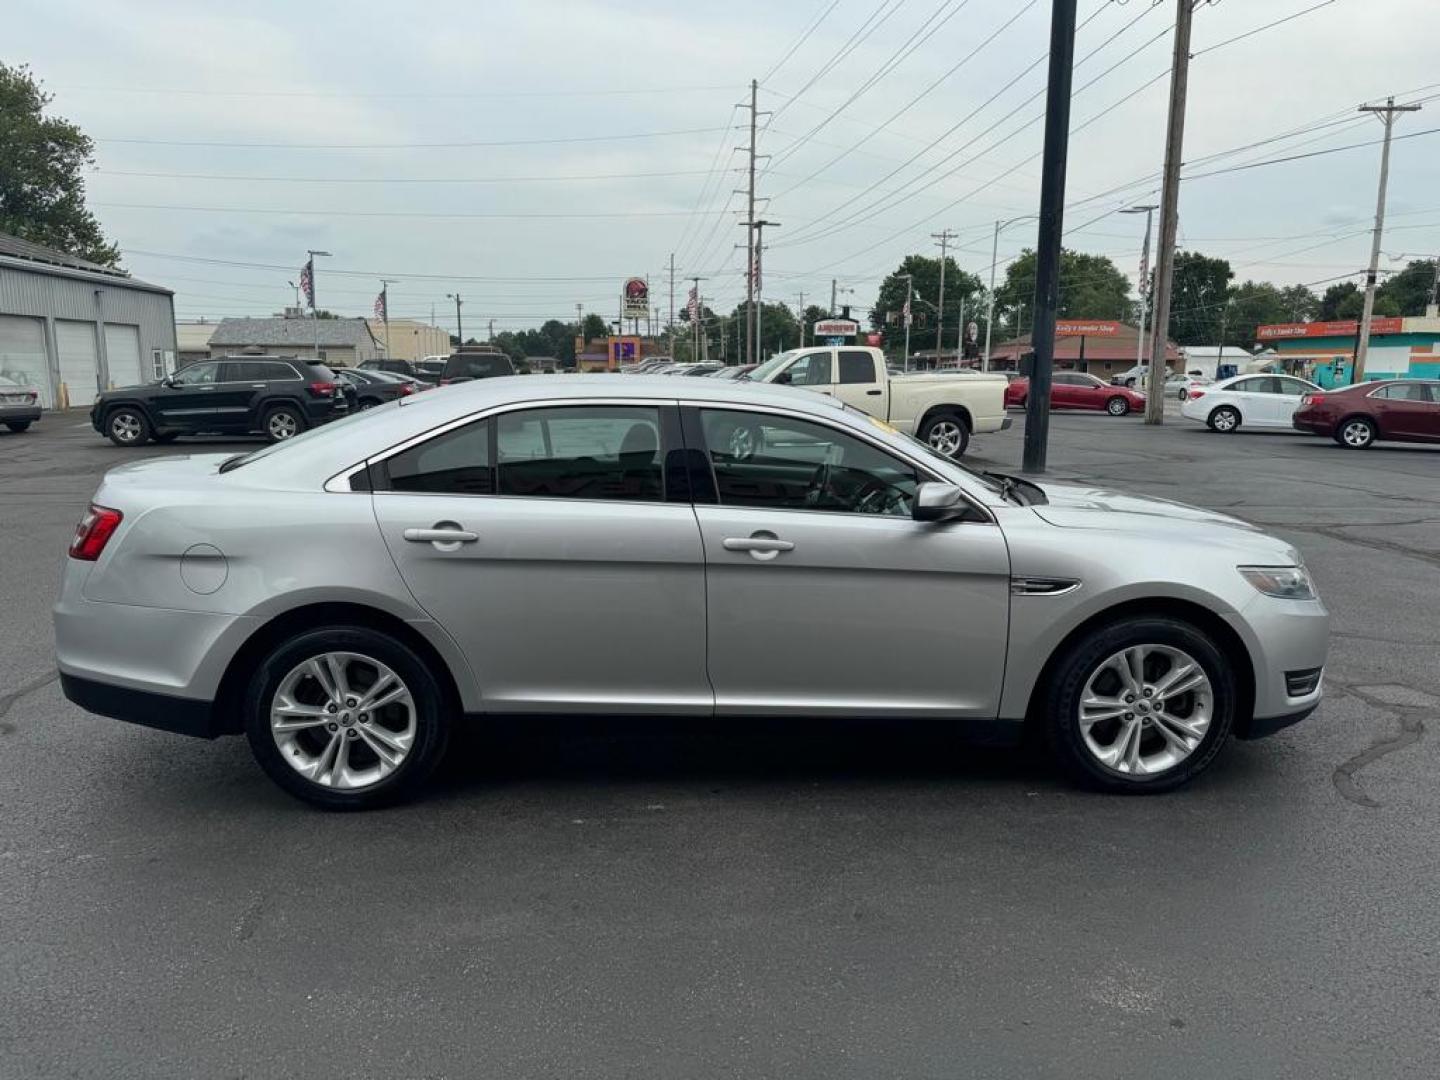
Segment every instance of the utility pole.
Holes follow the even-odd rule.
[[[446,294],[447,299],[453,299],[455,303],[457,326],[457,349],[464,343],[461,315],[462,299],[459,293]]]
[[[1149,291],[1149,254],[1152,231],[1153,211],[1159,208],[1152,204],[1127,208],[1119,212],[1126,214],[1146,213],[1146,224],[1139,271],[1139,286],[1140,304],[1137,331],[1137,366],[1141,366],[1145,363],[1144,356],[1145,329]]]
[[[946,264],[948,242],[958,235],[945,228],[940,234],[931,234],[932,238],[938,239],[941,252],[940,262],[939,301],[937,312],[936,353],[936,364],[938,368],[943,350],[943,332]]]
[[[667,325],[668,351],[673,358],[674,348],[675,302],[675,272],[674,253],[672,252],[669,257],[668,271],[669,275],[669,315]]]
[[[1372,320],[1385,212],[1392,133],[1396,115],[1400,113],[1420,111],[1421,105],[1396,106],[1392,97],[1382,106],[1361,106],[1359,112],[1370,113],[1380,119],[1384,126],[1380,176],[1371,255],[1367,273],[1365,294],[1351,382],[1356,384],[1364,380]]]
[[[798,306],[797,310],[799,318],[800,339],[799,343],[802,348],[805,346],[805,305],[804,301],[805,295],[801,290],[798,295]]]
[[[754,316],[754,344],[757,351],[753,362],[760,362],[759,357],[763,350],[762,328],[763,314],[762,292],[763,228],[768,227],[780,227],[780,223],[766,220],[754,221],[753,244],[753,272],[752,277]]]
[[[1034,359],[1029,385],[1023,459],[1024,472],[1043,473],[1046,467],[1053,358],[1055,337],[1066,178],[1077,0],[1053,0],[1037,246],[1035,306],[1032,336]]]
[[[494,318],[488,320],[488,333],[487,342],[494,344],[493,343],[495,338],[494,329]]]
[[[758,80],[752,78],[749,106],[750,115],[749,126],[747,202],[746,230],[747,242],[746,281],[747,285],[746,304],[746,344],[745,363],[754,363],[758,336],[755,295],[756,289],[757,243],[755,213],[755,183],[757,140],[758,95]]]
[[[912,299],[914,291],[913,282],[913,274],[898,275],[907,281],[905,300],[902,310],[902,315],[905,331],[904,358],[904,370],[908,372],[910,368],[910,350],[911,328],[913,320],[912,311]]]
[[[385,339],[385,355],[387,359],[391,357],[391,350],[388,305],[388,283],[399,283],[397,279],[382,279],[381,308]]]
[[[1163,380],[1156,373],[1165,369],[1178,218],[1178,204],[1188,83],[1192,19],[1197,0],[1177,0],[1177,8],[1165,160],[1164,164],[1152,323],[1149,373],[1146,382],[1147,396],[1145,422],[1150,425],[1162,425],[1164,414]]]

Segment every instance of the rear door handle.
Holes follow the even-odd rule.
[[[722,545],[726,551],[747,552],[756,560],[767,561],[776,558],[780,553],[792,551],[796,546],[793,542],[780,539],[771,534],[761,532],[749,537],[730,537],[723,540]]]
[[[455,545],[477,542],[479,538],[479,534],[456,527],[452,528],[437,527],[435,528],[406,528],[402,534],[405,541],[416,543],[429,543]]]

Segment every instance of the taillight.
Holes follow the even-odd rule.
[[[308,384],[307,389],[313,396],[320,397],[333,397],[337,390],[337,383],[326,381],[316,381]]]
[[[1194,400],[1204,396],[1204,390],[1200,389],[1192,389],[1188,391],[1187,396],[1189,400]]]
[[[1301,403],[1302,407],[1315,405],[1324,401],[1326,396],[1322,393],[1308,393],[1302,396]]]
[[[98,559],[124,517],[120,511],[92,503],[78,525],[69,549],[70,557],[85,561],[94,561]]]
[[[399,396],[407,396],[415,393],[415,388],[410,384],[401,384],[399,392]]]

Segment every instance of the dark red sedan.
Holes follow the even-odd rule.
[[[1299,430],[1331,437],[1342,446],[1359,449],[1367,448],[1378,440],[1412,442],[1440,442],[1440,380],[1391,380],[1380,382],[1367,382],[1338,389],[1306,393],[1293,416],[1293,426]]]
[[[1104,411],[1116,416],[1123,416],[1133,410],[1143,410],[1146,399],[1145,394],[1125,387],[1107,384],[1089,373],[1057,370],[1052,377],[1051,409],[1084,409]],[[1006,389],[1005,402],[1007,407],[1024,407],[1028,400],[1029,382],[1028,377],[1020,376],[1011,380]]]

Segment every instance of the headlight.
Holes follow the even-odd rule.
[[[1318,598],[1312,581],[1305,566],[1242,566],[1237,568],[1243,577],[1261,593],[1276,598],[1300,600],[1313,600]]]

